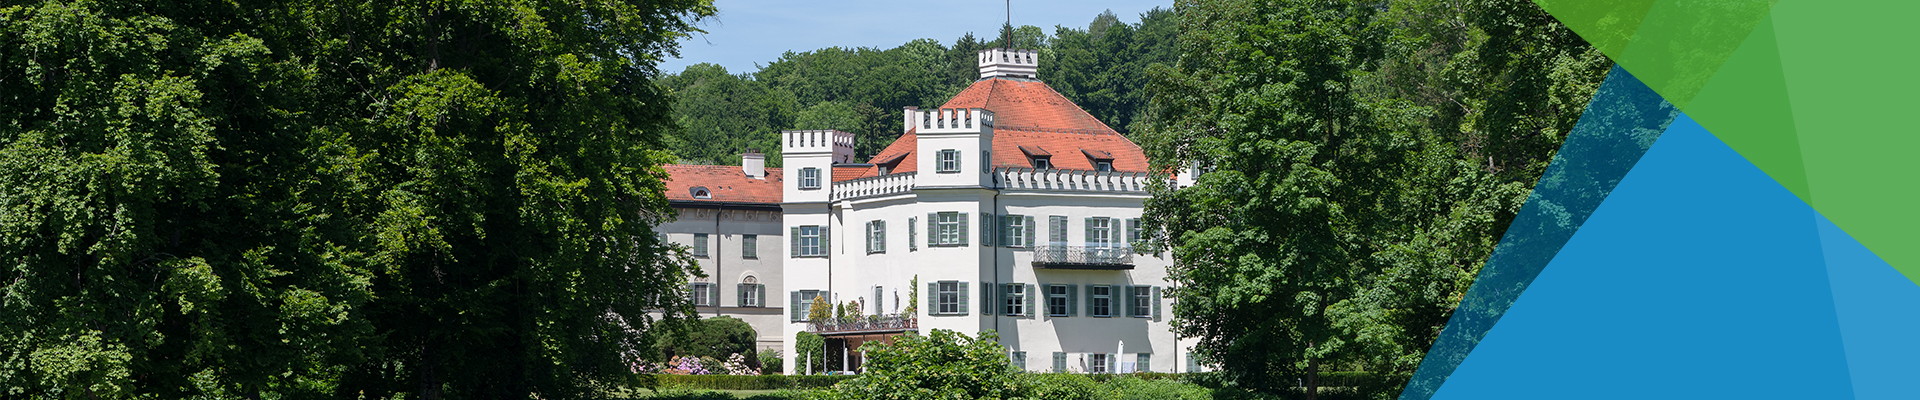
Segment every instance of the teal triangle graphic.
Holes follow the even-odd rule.
[[[1427,400],[1441,387],[1541,272],[1615,188],[1680,112],[1618,65],[1608,75],[1488,261],[1402,393],[1399,400]]]
[[[1853,285],[1851,278],[1831,281],[1815,211],[1683,114],[1616,188],[1439,389],[1433,399],[1563,398],[1575,399],[1670,398],[1806,399],[1853,398],[1855,381],[1849,378],[1849,353],[1843,346],[1843,324],[1836,310],[1836,285]]]

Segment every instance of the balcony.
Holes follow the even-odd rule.
[[[1034,247],[1032,253],[1033,257],[1031,265],[1036,268],[1063,269],[1122,270],[1133,269],[1133,250],[1128,247],[1045,246]]]
[[[917,329],[917,318],[912,315],[875,315],[843,320],[837,319],[809,323],[808,331],[823,335],[840,335],[901,332]]]
[[[1145,194],[1147,184],[1148,174],[1142,172],[1092,171],[1024,168],[1004,168],[995,168],[993,176],[993,186],[1001,189],[1051,191],[1100,192],[1135,194]]]
[[[832,199],[837,200],[847,200],[904,193],[910,192],[915,185],[915,172],[910,172],[889,174],[837,182],[832,185]]]

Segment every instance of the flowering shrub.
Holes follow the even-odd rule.
[[[708,369],[697,357],[684,357],[676,356],[669,360],[667,364],[669,367],[659,372],[674,375],[707,375],[712,373]]]
[[[748,365],[746,357],[740,353],[734,353],[729,358],[725,365],[725,367],[729,375],[760,375],[759,370]]]

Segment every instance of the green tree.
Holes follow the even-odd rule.
[[[812,301],[808,311],[808,321],[816,323],[822,323],[830,320],[834,318],[835,307],[822,296],[817,295]]]
[[[663,134],[673,129],[666,91],[654,84],[654,65],[713,8],[707,0],[577,3],[292,2],[248,4],[197,1],[53,0],[0,4],[0,254],[9,278],[0,284],[0,388],[9,397],[393,397],[577,397],[625,379],[633,362],[650,348],[652,325],[686,318],[691,307],[676,293],[692,270],[690,257],[655,239],[650,228],[671,214],[662,193]]]
[[[1387,3],[1223,0],[1177,3],[1180,32],[1178,63],[1151,69],[1153,96],[1141,142],[1158,170],[1194,168],[1203,173],[1192,188],[1154,187],[1147,208],[1148,251],[1171,251],[1177,333],[1199,339],[1198,350],[1237,385],[1266,392],[1304,383],[1309,398],[1318,397],[1319,375],[1332,370],[1366,370],[1400,382],[1413,370],[1475,276],[1579,112],[1576,104],[1586,102],[1607,64],[1581,42],[1553,35],[1561,29],[1530,3],[1397,1]],[[1368,394],[1378,399],[1398,395],[1398,386]],[[1520,32],[1498,39],[1484,32],[1504,29]],[[1450,117],[1441,107],[1475,111]]]
[[[824,397],[836,399],[1009,399],[1022,397],[1021,384],[1015,371],[1008,367],[1005,349],[998,344],[997,335],[989,330],[971,338],[964,334],[935,328],[927,335],[910,334],[897,336],[893,343],[870,342],[862,346],[865,373],[856,378],[837,385]]]
[[[672,90],[676,99],[673,105],[673,116],[681,130],[667,139],[670,147],[683,163],[739,165],[741,159],[739,155],[751,149],[767,153],[768,167],[780,167],[778,131],[792,126],[801,106],[792,93],[768,86],[745,75],[730,74],[722,66],[703,63],[689,66],[679,74],[667,76],[660,84]]]

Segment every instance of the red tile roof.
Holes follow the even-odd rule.
[[[993,167],[1032,167],[1029,155],[1049,154],[1053,169],[1094,170],[1092,156],[1112,160],[1115,171],[1145,172],[1149,165],[1140,147],[1115,131],[1042,82],[996,78],[976,81],[940,108],[985,108],[995,113]],[[917,146],[917,135],[909,131],[874,157],[876,163],[899,161],[889,172],[895,173],[916,171],[914,151]],[[878,166],[863,171],[860,178],[878,175]]]
[[[835,165],[832,169],[832,173],[831,182],[837,182],[859,178],[866,172],[874,166],[861,164],[853,164],[851,165]]]
[[[756,179],[747,176],[740,166],[692,165],[673,164],[662,166],[670,176],[666,186],[666,196],[671,201],[744,203],[777,204],[782,203],[783,195],[782,180],[783,172],[780,168],[766,168],[766,179]],[[708,199],[693,198],[691,189],[698,186],[707,188],[711,195]]]

